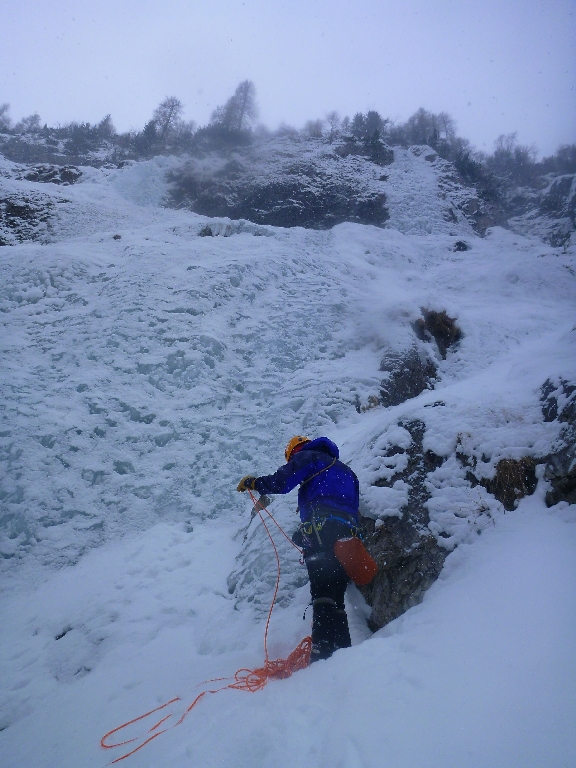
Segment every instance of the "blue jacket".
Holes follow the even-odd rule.
[[[339,460],[339,449],[332,441],[325,437],[321,437],[305,444],[298,452],[294,453],[290,461],[278,469],[274,474],[257,478],[255,482],[255,489],[261,494],[286,494],[299,484],[298,503],[301,520],[305,522],[311,519],[314,512],[322,508],[324,515],[328,511],[347,513],[357,519],[359,503],[359,485],[357,477],[351,469]]]

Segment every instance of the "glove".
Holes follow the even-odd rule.
[[[252,476],[244,476],[240,482],[237,487],[237,491],[242,492],[249,490],[255,490],[256,477]]]

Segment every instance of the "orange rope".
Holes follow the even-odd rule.
[[[279,555],[274,541],[262,513],[264,511],[290,543],[302,554],[302,551],[287,535],[268,509],[258,501],[250,491],[250,496],[273,547],[277,565],[277,576],[275,588],[266,623],[264,635],[264,647],[265,657],[264,666],[253,670],[247,669],[238,669],[233,678],[218,678],[204,681],[198,685],[229,680],[234,681],[218,688],[204,691],[197,696],[175,723],[157,731],[160,726],[172,717],[173,713],[164,716],[144,734],[113,744],[106,743],[109,737],[127,727],[142,720],[176,702],[182,700],[177,697],[107,732],[99,742],[104,749],[110,749],[132,743],[155,731],[139,745],[127,753],[111,761],[110,766],[131,756],[160,735],[181,724],[189,713],[205,695],[229,689],[240,690],[254,693],[264,688],[268,681],[286,679],[296,672],[309,666],[312,643],[311,637],[305,637],[286,659],[269,660],[267,642],[269,626],[280,583],[281,572]]]
[[[274,523],[289,543],[301,554],[303,553],[303,550],[295,544],[292,540],[286,533],[273,516],[266,507],[262,505],[260,501],[255,498],[251,490],[249,490],[250,497],[254,504],[256,508],[262,522],[264,522],[263,517],[262,519],[261,511],[266,512],[269,517]],[[273,543],[274,548],[277,555],[277,550]]]
[[[271,542],[275,554],[277,567],[277,576],[275,588],[272,600],[268,614],[265,628],[264,637],[265,665],[269,663],[267,643],[268,631],[272,613],[275,603],[279,587],[281,575],[280,562],[279,555],[274,541],[269,529],[263,516],[261,511],[265,511],[285,537],[300,553],[302,552],[287,535],[266,507],[259,502],[254,496],[251,490],[249,492],[251,499],[257,511],[263,526]]]

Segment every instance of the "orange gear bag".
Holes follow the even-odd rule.
[[[355,584],[361,586],[366,585],[372,581],[378,570],[377,564],[368,552],[360,539],[356,537],[337,540],[334,545],[334,551],[335,555],[343,567],[348,576],[353,580]]]

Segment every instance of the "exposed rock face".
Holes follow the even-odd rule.
[[[423,347],[414,346],[405,354],[389,353],[381,362],[380,370],[387,372],[387,377],[382,381],[379,396],[379,402],[386,407],[394,406],[419,395],[424,390],[433,388],[433,384],[436,378],[437,366]]]
[[[378,138],[367,142],[362,142],[358,140],[353,136],[344,136],[342,144],[336,147],[335,151],[339,156],[344,158],[352,155],[366,157],[378,165],[383,166],[390,165],[394,160],[394,151]]]
[[[457,169],[453,163],[441,158],[429,147],[410,147],[411,152],[422,156],[427,161],[433,165],[438,175],[438,185],[440,197],[450,204],[445,213],[445,220],[455,223],[459,220],[458,211],[466,219],[480,237],[484,237],[488,228],[492,226],[505,224],[505,216],[492,201],[488,201],[480,189],[470,185]]]
[[[576,174],[562,176],[553,180],[541,199],[539,210],[551,219],[549,240],[552,245],[561,246],[569,242],[576,229]]]
[[[460,329],[456,324],[455,318],[450,318],[444,310],[440,312],[422,309],[423,317],[415,322],[414,327],[417,337],[424,341],[435,341],[442,359],[446,359],[447,350],[456,344],[462,339],[462,333]]]
[[[318,144],[277,141],[259,147],[237,148],[232,156],[212,155],[206,158],[192,158],[178,171],[172,172],[171,204],[208,216],[246,219],[257,224],[291,227],[298,226],[316,229],[326,229],[345,221],[382,226],[389,217],[378,165],[385,161],[379,154],[375,160],[349,155],[341,156],[334,147]]]
[[[482,237],[484,237],[488,228],[498,224],[504,224],[504,216],[498,216],[494,210],[487,210],[487,207],[479,197],[470,197],[462,207],[462,211],[471,222],[476,232]]]
[[[12,194],[0,199],[0,246],[12,245],[32,240],[44,241],[49,234],[50,222],[54,209],[54,204],[50,196],[35,193],[27,194]]]
[[[424,593],[437,578],[442,568],[447,552],[437,542],[427,526],[430,521],[426,503],[430,496],[426,486],[426,475],[442,464],[442,458],[423,450],[424,424],[418,420],[399,422],[411,434],[412,442],[406,452],[408,460],[406,469],[389,479],[376,480],[375,485],[392,485],[400,479],[409,484],[408,503],[402,510],[402,517],[389,517],[377,522],[368,518],[362,518],[366,547],[379,566],[378,573],[371,583],[361,589],[372,610],[369,625],[374,632],[422,600]],[[392,446],[389,456],[404,451],[397,446]]]
[[[552,487],[546,496],[546,505],[551,506],[563,501],[576,504],[576,386],[564,380],[555,383],[548,379],[543,386],[542,391],[543,414],[546,421],[552,421],[557,420],[563,424],[560,434],[560,441],[558,449],[548,457],[544,478],[550,482]]]
[[[572,443],[567,443],[562,450],[552,455],[546,468],[545,478],[551,482],[553,490],[546,494],[546,506],[552,506],[562,501],[566,501],[571,504],[576,504],[576,451],[574,447],[576,443],[576,429],[572,428],[564,433],[565,438],[570,439]]]
[[[15,163],[36,165],[32,175],[19,178],[68,185],[78,180],[66,172],[58,174],[38,169],[75,165],[121,168],[126,163],[150,158],[155,154],[179,154],[190,159],[172,179],[174,185],[168,203],[210,216],[247,219],[255,223],[325,229],[345,221],[381,226],[390,218],[385,188],[378,188],[378,182],[388,182],[390,174],[382,172],[383,167],[397,163],[406,146],[391,147],[378,137],[362,141],[351,135],[337,136],[334,141],[288,134],[264,137],[244,131],[219,133],[215,125],[198,130],[191,141],[167,146],[144,146],[124,135],[112,136],[83,125],[74,130],[56,128],[22,134],[0,133],[0,153]],[[536,171],[517,185],[512,179],[478,176],[461,158],[451,163],[430,146],[415,144],[408,150],[433,167],[437,176],[439,196],[446,204],[442,215],[449,224],[458,225],[466,221],[482,238],[493,225],[508,227],[521,234],[534,235],[555,246],[564,246],[576,235],[576,177],[570,164],[564,166],[568,173]]]
[[[388,217],[385,204],[386,198],[383,193],[366,195],[352,185],[335,181],[319,173],[310,173],[305,183],[300,179],[290,178],[262,184],[250,189],[246,189],[236,205],[226,214],[216,213],[215,209],[221,210],[222,200],[217,193],[214,197],[206,192],[199,206],[201,213],[208,213],[210,208],[215,212],[211,215],[229,215],[233,218],[246,218],[257,223],[288,227],[299,226],[316,229],[325,229],[346,221],[368,224],[382,225]]]
[[[81,178],[82,173],[77,167],[69,165],[61,166],[44,164],[31,167],[25,174],[17,178],[34,182],[51,183],[68,186],[75,183]]]
[[[430,497],[426,477],[443,463],[443,458],[423,449],[425,426],[419,419],[398,422],[410,435],[411,441],[407,450],[397,445],[390,447],[385,456],[407,455],[397,466],[404,468],[392,475],[375,479],[374,486],[391,487],[399,480],[408,484],[408,502],[401,510],[402,517],[387,517],[377,522],[364,516],[363,523],[367,548],[378,564],[380,570],[372,583],[361,589],[372,611],[369,623],[371,629],[377,630],[422,600],[424,593],[438,577],[447,553],[429,529],[430,517],[426,504]],[[390,353],[382,360],[381,369],[388,374],[382,382],[378,402],[387,407],[398,405],[434,386],[438,369],[435,356],[445,358],[448,350],[459,342],[463,335],[454,318],[450,318],[446,312],[423,309],[423,316],[414,325],[414,331],[422,343],[417,343],[404,354]]]
[[[462,337],[462,332],[458,327],[454,318],[450,318],[445,311],[437,311],[422,309],[423,316],[414,323],[414,331],[419,340],[427,343],[423,345],[416,344],[406,352],[402,353],[389,352],[382,360],[380,370],[386,372],[387,376],[382,382],[378,402],[386,407],[395,406],[417,396],[427,389],[433,389],[436,380],[438,367],[429,345],[435,345],[440,356],[445,359],[448,350],[459,342]]]
[[[553,180],[542,196],[540,203],[540,210],[546,214],[551,214],[559,218],[568,216],[576,227],[576,174],[567,174],[559,177]]]
[[[562,379],[556,382],[548,379],[542,387],[542,409],[545,421],[550,422],[557,419],[561,422],[572,424],[576,419],[576,385]]]
[[[512,229],[522,234],[534,234],[554,246],[562,246],[569,242],[576,229],[576,174],[565,174],[554,178],[548,176],[540,180],[539,189],[519,188],[508,196],[508,209],[509,223]]]
[[[0,138],[0,151],[5,157],[14,162],[19,163],[48,163],[63,164],[71,161],[66,156],[59,142],[55,142],[54,144],[42,141],[39,137],[34,137],[2,135]]]

